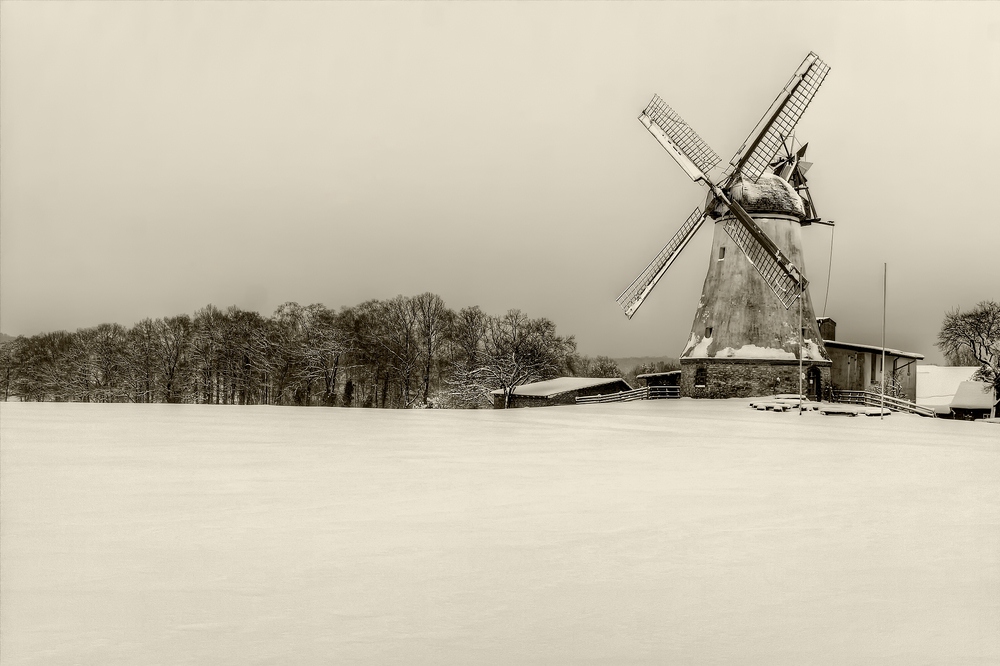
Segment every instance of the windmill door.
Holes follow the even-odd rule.
[[[822,377],[820,369],[814,365],[807,371],[807,380],[808,384],[807,389],[807,396],[809,400],[820,401],[822,398]]]

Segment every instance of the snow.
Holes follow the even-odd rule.
[[[708,358],[708,349],[712,342],[713,338],[711,337],[704,337],[694,345],[690,353],[686,357],[693,358]],[[696,334],[692,334],[692,339],[689,343],[689,347],[693,343],[696,338]]]
[[[1000,662],[1000,435],[995,425],[894,414],[886,420],[754,411],[747,400],[699,401],[684,399],[496,411],[407,411],[171,405],[0,404],[0,661],[4,666],[82,664],[572,664],[576,663],[681,664],[984,664]]]
[[[571,391],[607,384],[614,384],[625,381],[619,378],[558,377],[554,379],[526,384],[516,387],[513,393],[519,396],[533,396],[548,397]],[[493,395],[503,395],[503,390],[495,390]]]
[[[978,368],[974,367],[946,367],[931,365],[919,365],[917,369],[916,404],[935,408],[938,412],[949,413],[951,403],[961,383],[970,380]]]
[[[683,357],[687,356],[690,349],[694,348],[697,343],[698,339],[696,333],[692,332],[691,336],[683,351],[681,355]]]
[[[851,343],[841,341],[829,340],[824,340],[824,344],[829,347],[839,348],[881,354],[883,349],[881,346]],[[885,348],[885,353],[888,355],[919,360],[924,359],[924,355],[918,353],[889,348]]]
[[[964,381],[959,385],[951,404],[951,408],[966,409],[991,409],[994,403],[994,394],[991,386],[985,382],[977,381]]]
[[[747,344],[738,349],[728,347],[720,351],[716,354],[716,358],[739,358],[762,359],[789,359],[793,360],[797,358],[794,353],[783,349],[761,347],[751,344]]]
[[[795,352],[779,348],[763,347],[752,344],[746,344],[737,349],[732,347],[726,347],[716,352],[714,356],[708,356],[708,350],[713,338],[703,338],[695,346],[696,334],[692,334],[692,338],[682,356],[689,358],[726,358],[796,360],[798,358]],[[825,360],[817,344],[811,340],[805,339],[804,347],[804,360]],[[789,344],[798,344],[797,339]],[[692,349],[690,353],[686,353],[688,349]]]

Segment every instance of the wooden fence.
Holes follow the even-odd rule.
[[[869,391],[834,390],[832,399],[836,402],[878,407],[882,406],[884,399],[884,406],[891,410],[917,414],[922,416],[935,417],[936,415],[933,409],[919,405],[909,401]]]
[[[577,397],[576,404],[588,404],[618,402],[625,402],[637,400],[680,398],[680,389],[676,386],[656,386],[652,387],[646,387],[612,394]]]

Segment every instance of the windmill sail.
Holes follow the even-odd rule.
[[[638,118],[642,123],[683,169],[694,181],[706,180],[706,173],[722,160],[709,145],[668,105],[658,95],[654,95],[653,99]]]
[[[617,301],[624,311],[626,316],[630,319],[668,268],[702,225],[705,218],[700,209],[696,208],[676,233],[628,288],[618,297]]]
[[[733,216],[725,223],[724,229],[740,248],[765,282],[774,292],[786,309],[790,308],[807,285],[807,281],[795,267],[750,219],[749,225],[744,221]],[[762,240],[758,235],[763,236]]]
[[[829,67],[814,53],[810,52],[734,157],[730,164],[734,167],[734,175],[738,173],[756,183],[761,174],[766,171],[785,140],[790,135],[829,71]]]

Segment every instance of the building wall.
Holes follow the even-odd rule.
[[[746,256],[725,230],[726,216],[714,223],[713,245],[702,293],[686,346],[680,354],[681,359],[741,357],[740,353],[728,354],[724,350],[740,350],[748,346],[786,352],[788,358],[798,358],[800,334],[806,342],[806,362],[828,362],[808,289],[803,293],[801,319],[799,305],[786,309]],[[805,273],[806,268],[802,251],[800,222],[792,217],[776,215],[752,215],[754,220],[765,234]],[[815,344],[816,358],[808,358],[813,351],[811,342]]]
[[[799,393],[799,366],[797,361],[761,361],[705,359],[681,359],[681,395],[687,397],[706,398],[758,397],[786,393]],[[831,382],[830,364],[805,361],[802,367],[807,378],[811,378],[818,372],[821,393],[825,394]],[[700,369],[704,370],[704,387],[695,382]],[[810,384],[808,379],[803,382],[803,392],[810,395]]]
[[[831,382],[836,389],[844,390],[881,392],[881,352],[870,352],[845,349],[828,346],[827,350],[833,363],[831,371]],[[916,363],[914,359],[890,354],[886,354],[886,366],[890,375],[896,368],[897,378],[905,399],[912,402],[916,402],[916,384],[917,380]]]

